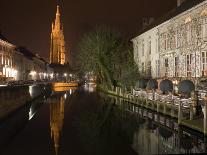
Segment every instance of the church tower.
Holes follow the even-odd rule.
[[[64,65],[65,63],[65,44],[63,30],[63,26],[60,19],[60,13],[59,6],[57,6],[56,18],[54,23],[52,23],[51,41],[50,56],[50,64],[59,64]]]

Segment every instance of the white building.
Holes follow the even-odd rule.
[[[207,76],[207,0],[187,0],[182,5],[180,0],[178,0],[178,7],[169,13],[165,16],[156,21],[146,30],[139,34],[136,38],[132,39],[134,47],[134,58],[141,71],[148,72],[151,67],[151,72],[152,78],[163,78],[165,77],[175,79],[179,78],[190,79],[194,80],[199,77],[203,77]]]
[[[137,37],[132,40],[133,41],[134,51],[134,59],[140,70],[144,76],[160,77],[159,68],[159,60],[158,41],[158,30],[157,28],[153,28],[141,34]],[[157,65],[154,65],[155,64]]]

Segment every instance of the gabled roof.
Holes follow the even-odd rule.
[[[34,53],[33,53],[25,47],[20,46],[20,48],[19,46],[16,50],[23,54],[24,56],[32,60],[35,56],[36,57]]]
[[[9,42],[7,38],[0,33],[0,39],[4,41]]]
[[[140,35],[145,32],[161,24],[174,17],[186,11],[199,4],[203,2],[204,1],[206,0],[186,0],[186,1],[182,3],[179,7],[177,7],[174,9],[170,11],[166,14],[162,16],[156,20],[151,24],[147,27],[139,32],[138,35]]]

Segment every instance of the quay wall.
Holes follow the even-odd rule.
[[[49,84],[37,84],[37,85],[19,86],[4,87],[0,87],[0,120],[4,117],[8,115],[12,112],[16,110],[26,104],[30,102],[42,94],[50,92],[51,88],[51,85]]]

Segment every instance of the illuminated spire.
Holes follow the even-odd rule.
[[[56,30],[60,30],[61,26],[60,18],[60,14],[59,5],[57,5],[56,17],[55,22],[55,28]]]
[[[65,44],[63,30],[63,24],[61,22],[60,8],[58,4],[57,7],[55,22],[52,25],[51,40],[50,57],[50,63],[57,64],[65,65]]]

